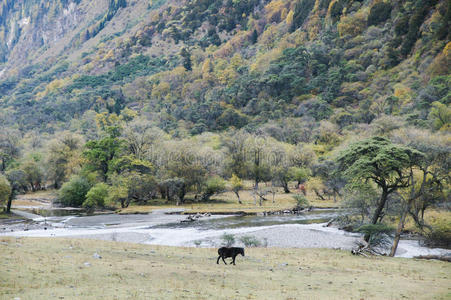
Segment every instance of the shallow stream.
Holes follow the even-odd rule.
[[[241,238],[246,237],[251,237],[263,246],[270,247],[331,248],[350,249],[354,247],[356,242],[361,239],[361,235],[326,226],[327,221],[339,215],[341,211],[328,209],[318,209],[297,215],[243,216],[217,216],[201,217],[192,222],[181,222],[187,220],[187,216],[178,214],[167,214],[168,211],[158,211],[148,214],[125,215],[109,214],[90,216],[73,215],[44,217],[39,215],[22,212],[17,212],[26,217],[47,226],[29,229],[25,223],[21,228],[16,226],[14,230],[4,226],[0,231],[0,235],[38,237],[59,237],[88,238],[148,244],[196,247],[219,247],[223,241],[221,236],[225,233],[235,236],[236,245],[242,245]],[[413,257],[419,255],[451,255],[451,250],[423,247],[419,245],[418,241],[401,239],[396,256],[407,257]]]

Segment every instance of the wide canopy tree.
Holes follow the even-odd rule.
[[[337,159],[339,165],[338,170],[342,172],[352,181],[372,181],[380,188],[382,192],[371,220],[371,224],[375,224],[383,218],[383,211],[389,195],[398,189],[409,186],[410,167],[418,163],[423,156],[421,152],[410,148],[394,144],[386,138],[380,137],[372,137],[352,144],[345,150],[340,153]]]

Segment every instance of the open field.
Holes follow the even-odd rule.
[[[213,196],[209,202],[195,202],[189,201],[177,207],[185,209],[187,213],[198,212],[224,212],[226,213],[242,211],[249,213],[256,213],[266,211],[273,211],[291,209],[296,205],[296,201],[293,198],[294,190],[290,193],[284,193],[281,189],[275,194],[274,203],[272,194],[265,195],[266,201],[262,201],[262,206],[259,205],[259,199],[254,199],[252,192],[252,190],[244,190],[240,192],[241,204],[238,203],[236,195],[232,192],[226,192]],[[131,204],[130,207],[123,209],[119,209],[120,213],[140,213],[149,212],[156,209],[176,207],[173,203],[168,203],[164,200],[157,201],[153,201],[146,205]],[[307,193],[307,198],[311,206],[318,207],[338,207],[340,202],[333,202],[333,200],[320,200],[312,193]],[[187,196],[189,200],[191,195]]]
[[[0,299],[11,299],[18,297],[25,299],[403,299],[449,299],[451,295],[451,264],[443,262],[379,257],[370,258],[356,257],[347,252],[335,250],[313,249],[247,248],[245,257],[238,256],[236,266],[216,265],[216,249],[166,247],[88,240],[17,238],[5,237],[0,240],[2,279],[0,283]],[[92,257],[95,252],[101,255],[101,259]]]
[[[30,193],[19,195],[13,200],[12,205],[13,208],[30,207],[50,207],[53,200],[55,200],[57,196],[57,192],[54,190],[42,190],[44,191],[39,191],[32,193]]]

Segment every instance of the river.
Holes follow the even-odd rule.
[[[168,210],[162,210],[147,214],[136,214],[130,215],[108,214],[89,216],[73,215],[45,217],[21,211],[15,212],[29,219],[33,219],[32,223],[40,226],[27,228],[29,223],[12,226],[0,226],[0,236],[88,238],[145,244],[192,247],[219,247],[223,241],[222,237],[225,233],[235,236],[236,245],[242,245],[240,239],[244,236],[252,237],[265,247],[333,248],[349,250],[355,246],[356,242],[362,238],[361,234],[351,233],[332,227],[326,227],[327,221],[339,215],[341,211],[326,209],[317,209],[310,212],[306,212],[298,215],[243,216],[214,215],[201,217],[192,222],[181,222],[187,219],[186,215],[174,214],[168,214]],[[396,256],[403,257],[413,257],[419,255],[451,255],[451,250],[423,247],[415,240],[405,240],[401,239]]]

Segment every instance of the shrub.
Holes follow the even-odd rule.
[[[391,245],[394,229],[391,227],[384,224],[365,224],[357,229],[358,232],[365,234],[365,236],[369,236],[368,244],[373,248],[387,248]]]
[[[105,204],[105,200],[108,196],[108,192],[109,188],[107,184],[103,183],[98,183],[89,190],[86,195],[86,199],[83,203],[82,206],[90,210],[91,210],[97,207],[103,207]]]
[[[218,176],[214,176],[209,178],[206,182],[204,193],[203,192],[202,199],[204,201],[208,201],[213,194],[219,193],[225,190],[225,184],[226,186],[225,180]]]
[[[59,196],[58,198],[62,205],[66,206],[70,206],[77,207],[81,206],[86,199],[86,195],[90,189],[91,185],[87,179],[78,175],[72,177],[68,182],[64,183],[62,187],[59,192]]]
[[[309,202],[306,197],[302,194],[296,194],[291,197],[296,200],[297,204],[297,207],[300,208],[304,208],[308,206],[309,206]]]
[[[222,242],[223,240],[222,244],[223,246],[230,247],[235,243],[235,238],[233,234],[229,234],[225,233],[221,236]]]
[[[448,220],[440,220],[442,221],[438,222],[432,226],[432,228],[431,232],[426,235],[426,239],[425,241],[426,245],[436,247],[441,247],[449,249],[451,248],[451,222]]]
[[[0,175],[0,204],[6,203],[11,194],[11,187],[9,181],[2,175]]]
[[[246,247],[258,247],[262,244],[261,243],[255,236],[243,236],[239,239],[245,246]]]
[[[433,122],[434,129],[446,131],[450,129],[451,125],[451,108],[448,106],[437,101],[432,103],[432,107],[430,112],[429,117]]]

